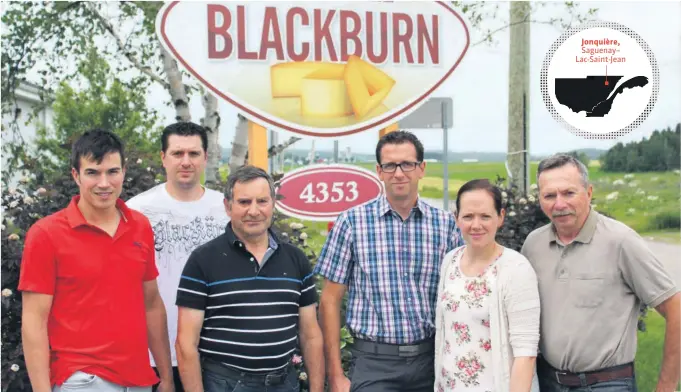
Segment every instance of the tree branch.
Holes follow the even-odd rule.
[[[492,31],[486,33],[484,38],[470,45],[473,47],[484,43],[490,41],[491,37],[495,34],[499,32],[507,29],[515,25],[526,23],[552,25],[557,21],[553,20],[546,21],[534,20],[524,20],[517,22],[513,23],[509,23]]]
[[[141,72],[148,76],[154,81],[160,84],[166,89],[170,89],[169,83],[162,78],[151,71],[150,67],[146,67],[140,63],[138,59],[136,58],[127,50],[126,46],[110,22],[100,14],[96,8],[95,3],[85,2],[86,7],[99,22],[104,29],[110,33],[115,40],[119,49],[130,62]]]

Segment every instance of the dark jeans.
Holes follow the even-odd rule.
[[[172,367],[174,383],[175,388],[175,392],[184,392],[183,385],[182,385],[179,373],[178,367],[174,366],[176,367]],[[158,388],[158,384],[157,384],[152,387],[152,392],[156,392],[157,388]],[[159,375],[158,371],[156,367],[152,367],[158,376]]]
[[[265,385],[264,383],[249,380],[237,377],[229,377],[224,374],[218,374],[205,369],[202,370],[202,376],[203,380],[204,392],[299,392],[299,383],[297,371],[291,366],[287,376],[283,383],[275,385]]]
[[[626,378],[598,383],[587,386],[579,387],[570,387],[559,384],[555,378],[555,373],[550,372],[542,367],[538,367],[538,379],[540,388],[540,392],[624,392],[637,392],[637,389],[635,376],[631,378]]]
[[[351,382],[351,392],[432,392],[434,388],[435,377],[434,370],[434,353],[430,352],[411,357],[405,357],[371,354],[351,349],[352,356],[349,374],[349,378]]]

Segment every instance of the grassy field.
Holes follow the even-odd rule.
[[[674,172],[628,173],[610,173],[600,171],[599,161],[593,161],[589,168],[590,180],[594,187],[593,202],[597,210],[605,213],[623,222],[639,232],[652,236],[659,234],[665,241],[681,242],[681,236],[676,236],[681,225],[680,189],[681,183],[679,174]],[[448,170],[450,199],[454,198],[459,187],[468,180],[479,178],[487,178],[495,181],[497,176],[506,177],[506,169],[502,162],[478,162],[449,164]],[[426,168],[425,178],[420,182],[420,191],[422,196],[430,198],[442,198],[444,165],[440,163],[429,163]],[[538,162],[532,162],[530,166],[530,183],[535,183]],[[373,170],[375,164],[363,162],[360,166]]]
[[[654,391],[659,375],[661,364],[665,331],[665,319],[655,311],[650,311],[645,319],[647,331],[638,333],[638,343],[635,364],[638,390],[642,392]],[[675,389],[681,391],[681,384]]]

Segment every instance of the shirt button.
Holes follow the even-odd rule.
[[[252,257],[251,256],[250,261],[254,261],[254,258]]]

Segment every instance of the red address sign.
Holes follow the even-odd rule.
[[[277,201],[277,208],[282,214],[302,220],[325,221],[334,221],[341,212],[376,198],[383,193],[383,185],[378,178],[375,173],[363,168],[349,165],[316,165],[294,170],[288,173],[282,178],[278,192],[284,198]]]

